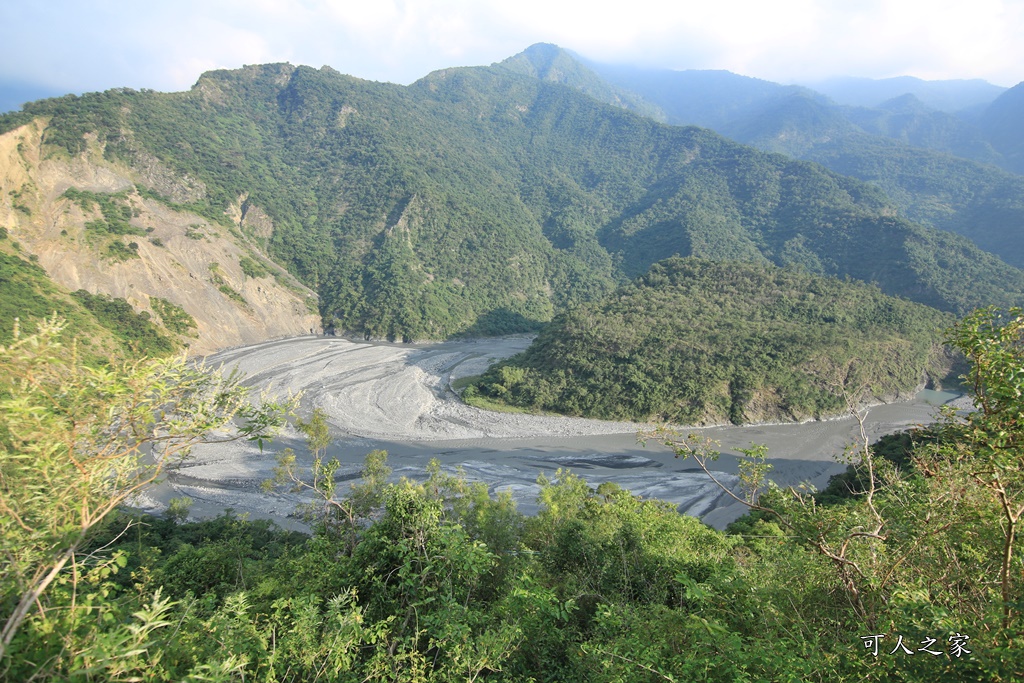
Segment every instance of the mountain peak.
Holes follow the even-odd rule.
[[[566,77],[578,80],[583,73],[592,78],[593,74],[570,52],[554,44],[546,43],[537,43],[530,46],[521,52],[499,63],[499,66],[527,75],[547,81],[564,83]]]
[[[659,108],[643,101],[642,97],[631,91],[611,84],[589,66],[582,58],[570,51],[550,43],[537,43],[527,47],[524,51],[497,64],[501,68],[546,82],[564,85],[577,90],[599,101],[629,110],[662,121],[666,118]]]

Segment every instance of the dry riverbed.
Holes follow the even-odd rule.
[[[247,375],[246,383],[278,393],[303,392],[300,412],[307,416],[315,408],[326,410],[335,440],[328,453],[343,463],[338,475],[341,479],[356,479],[366,452],[387,449],[395,477],[424,478],[429,459],[437,458],[447,470],[462,469],[468,478],[486,482],[492,491],[510,490],[524,513],[536,512],[537,475],[551,476],[560,468],[570,468],[593,485],[612,480],[639,495],[671,501],[684,511],[720,528],[744,511],[725,496],[693,462],[676,459],[668,448],[654,443],[638,444],[635,435],[650,426],[641,424],[485,411],[462,404],[450,385],[456,378],[480,374],[489,364],[527,348],[530,337],[510,337],[416,345],[358,342],[332,337],[307,337],[269,342],[221,352],[206,359],[211,366],[235,367]],[[194,500],[193,516],[211,516],[226,508],[255,517],[269,517],[288,527],[302,526],[290,513],[302,499],[295,493],[263,493],[259,484],[272,476],[277,452],[291,446],[304,464],[310,461],[299,434],[291,427],[263,452],[246,443],[207,445],[194,449],[193,457],[137,503],[156,512],[173,497],[188,496]],[[714,465],[723,484],[736,485],[734,454],[753,443],[767,444],[773,468],[771,479],[784,486],[808,481],[820,487],[844,467],[835,460],[857,436],[856,420],[849,418],[797,424],[717,427],[694,430],[720,442],[723,455]],[[919,400],[870,408],[866,424],[871,437],[930,421],[935,403],[951,397],[926,393]]]

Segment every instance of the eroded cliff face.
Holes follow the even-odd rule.
[[[127,299],[138,311],[154,312],[152,298],[166,299],[193,315],[197,324],[196,335],[179,337],[193,355],[202,355],[224,348],[320,331],[320,318],[313,310],[316,295],[263,255],[237,231],[137,193],[136,183],[179,201],[200,190],[202,184],[190,179],[176,179],[153,158],[136,170],[105,160],[98,145],[90,141],[89,150],[76,159],[42,146],[43,120],[38,120],[0,136],[0,225],[44,268],[53,280],[72,291],[81,289]],[[129,225],[141,235],[111,235],[86,224],[104,219],[97,205],[87,207],[64,196],[69,188],[99,194],[126,193],[116,201],[130,212]],[[123,260],[110,256],[113,242],[123,256]],[[249,259],[250,276],[243,271],[242,259]]]

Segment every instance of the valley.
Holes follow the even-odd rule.
[[[530,337],[514,336],[411,346],[307,336],[222,351],[205,358],[210,367],[236,368],[247,375],[246,383],[279,394],[302,392],[301,413],[308,414],[319,407],[328,413],[333,441],[326,454],[343,463],[336,477],[343,484],[358,478],[365,454],[375,449],[387,450],[394,478],[425,479],[427,462],[436,457],[447,471],[461,467],[470,480],[485,482],[491,492],[510,491],[522,513],[537,513],[538,474],[552,477],[559,468],[570,468],[594,486],[610,480],[642,497],[664,500],[720,529],[746,510],[726,498],[695,463],[676,460],[668,449],[652,442],[645,447],[637,443],[636,434],[650,425],[556,416],[483,411],[463,404],[451,389],[452,380],[481,373],[487,365],[528,347]],[[304,528],[290,515],[303,496],[278,492],[269,495],[260,490],[261,482],[272,478],[276,452],[293,447],[306,468],[312,458],[298,432],[290,428],[263,451],[248,443],[198,445],[191,459],[168,474],[167,481],[135,503],[159,511],[172,497],[192,497],[194,516],[213,516],[228,508],[260,518],[268,517],[287,527]],[[852,417],[790,424],[705,427],[698,432],[721,442],[723,455],[716,465],[726,483],[736,485],[736,451],[754,442],[768,445],[773,471],[770,478],[783,487],[808,482],[822,489],[830,476],[845,469],[834,460],[857,438],[857,426]],[[866,413],[870,438],[931,421],[937,401],[954,397],[933,392],[925,398],[871,407]]]
[[[721,71],[674,71],[596,64],[551,44],[540,44],[492,65],[440,68],[401,85],[283,61],[209,70],[173,93],[123,87],[41,100],[0,116],[0,559],[0,680],[325,681],[657,681],[817,680],[1024,681],[1020,534],[1024,518],[1024,182],[1021,149],[1024,87],[906,79],[832,85],[829,95]],[[947,657],[871,656],[863,633],[944,639]]]

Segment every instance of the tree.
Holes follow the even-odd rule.
[[[308,422],[300,418],[296,420],[296,427],[306,438],[306,445],[313,457],[307,477],[298,465],[295,452],[289,447],[278,454],[273,478],[263,482],[262,489],[268,493],[281,486],[288,485],[293,493],[305,492],[312,495],[312,501],[298,506],[306,521],[312,523],[317,531],[333,538],[346,537],[350,552],[355,546],[363,522],[380,503],[381,492],[391,471],[387,464],[387,451],[375,450],[367,454],[361,474],[362,483],[351,485],[347,496],[338,497],[335,474],[342,464],[336,457],[325,462],[326,451],[333,441],[327,420],[327,414],[322,408],[315,408]]]
[[[973,392],[976,410],[963,417],[950,409],[944,413],[941,443],[930,450],[930,457],[922,464],[931,475],[972,483],[986,493],[997,506],[1002,538],[1001,556],[998,563],[1004,627],[1008,629],[1013,612],[1014,551],[1024,510],[1024,310],[1015,307],[1004,313],[993,307],[977,310],[951,329],[948,341],[967,356],[971,368],[964,378]]]
[[[6,615],[0,637],[0,659],[24,620],[36,606],[45,614],[47,589],[68,566],[78,576],[78,554],[109,514],[158,479],[167,466],[188,457],[191,447],[204,442],[249,439],[263,445],[291,409],[291,400],[277,401],[265,395],[253,403],[236,375],[212,371],[183,357],[134,361],[106,367],[90,367],[83,362],[77,343],[64,344],[63,323],[55,318],[40,323],[37,333],[23,337],[16,326],[13,343],[0,348],[0,501],[0,613]]]
[[[767,461],[767,446],[754,444],[749,449],[738,449],[742,455],[737,467],[739,494],[714,476],[710,463],[718,459],[717,442],[696,433],[684,435],[666,426],[642,435],[642,439],[655,438],[671,448],[680,459],[692,458],[726,495],[776,523],[789,534],[827,559],[849,604],[859,619],[874,627],[880,605],[887,603],[895,571],[917,547],[916,542],[900,546],[903,539],[879,509],[877,497],[901,478],[899,474],[879,467],[871,447],[866,427],[866,403],[871,391],[857,370],[858,363],[852,361],[840,365],[824,362],[815,372],[820,382],[843,401],[847,412],[858,424],[858,441],[847,449],[847,456],[864,480],[864,489],[855,504],[831,507],[820,506],[813,487],[808,484],[782,489],[767,479],[771,466]],[[926,534],[931,535],[948,528],[948,524]],[[898,549],[895,553],[889,551],[889,546]]]

